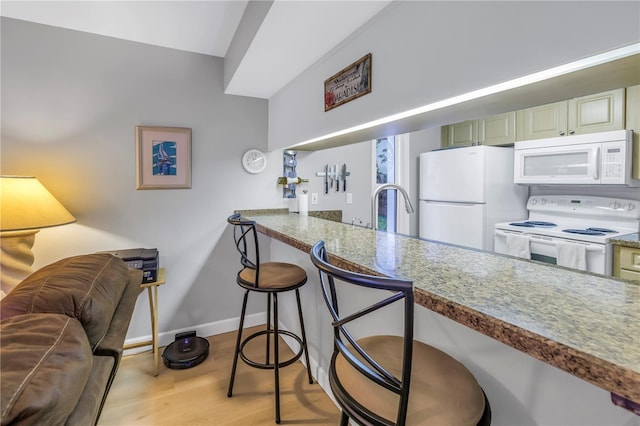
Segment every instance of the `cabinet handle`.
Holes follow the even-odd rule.
[[[571,135],[572,135],[576,132],[574,130],[570,130],[569,133]]]
[[[565,134],[565,132],[564,131],[560,131],[559,134],[560,136],[564,136]]]

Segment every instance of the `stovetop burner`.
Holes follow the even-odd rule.
[[[583,235],[604,235],[608,233],[616,233],[617,231],[605,228],[591,227],[584,229],[563,229],[563,232],[578,234]]]
[[[616,233],[617,231],[611,229],[605,228],[590,227],[586,229],[589,230],[604,233]]]
[[[529,223],[535,226],[548,227],[553,227],[557,226],[555,223],[543,221],[526,221],[526,223]]]
[[[558,226],[555,224],[550,222],[542,221],[526,221],[522,222],[514,222],[509,224],[513,226],[528,227],[553,227]]]
[[[605,233],[604,232],[600,232],[593,229],[564,229],[563,232],[582,235],[598,236],[605,235]]]

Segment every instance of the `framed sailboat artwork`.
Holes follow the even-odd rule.
[[[136,147],[137,189],[191,189],[191,128],[136,126]]]

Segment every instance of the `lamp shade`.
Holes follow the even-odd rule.
[[[71,223],[77,221],[58,200],[34,177],[12,176],[0,176],[0,231],[15,231],[44,228]]]

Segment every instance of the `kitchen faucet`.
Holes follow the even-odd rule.
[[[372,196],[371,209],[371,213],[372,229],[377,230],[378,203],[377,202],[379,194],[382,190],[397,189],[403,196],[407,213],[413,213],[414,209],[411,203],[408,195],[405,189],[399,185],[392,183],[386,183],[377,187]]]

